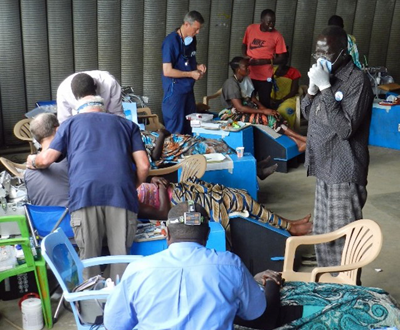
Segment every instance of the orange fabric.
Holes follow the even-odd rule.
[[[247,55],[255,59],[269,59],[273,58],[275,54],[281,54],[287,51],[283,36],[276,30],[269,32],[262,32],[260,29],[260,24],[252,24],[247,27],[243,40],[243,44],[246,44],[247,48]],[[250,78],[257,80],[264,81],[273,76],[273,67],[270,63],[266,65],[254,66],[250,66]]]

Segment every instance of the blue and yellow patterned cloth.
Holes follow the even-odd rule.
[[[151,154],[155,146],[156,141],[159,136],[158,132],[141,131],[142,139],[151,164],[151,168],[156,168],[163,164],[169,163],[173,164],[178,162],[178,160],[190,155],[199,154],[220,153],[227,154],[236,153],[233,149],[228,146],[222,139],[207,139],[199,136],[195,136],[179,134],[172,134],[165,138],[162,154],[160,160],[153,160]]]

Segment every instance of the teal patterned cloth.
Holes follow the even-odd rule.
[[[395,327],[400,328],[400,311],[399,306],[396,302],[388,293],[381,289],[377,288],[336,284],[294,282],[287,282],[281,290],[281,302],[282,306],[289,305],[300,305],[323,306],[323,309],[313,314],[294,321],[287,325],[281,327],[278,329],[329,330],[357,330],[372,329],[384,327]]]

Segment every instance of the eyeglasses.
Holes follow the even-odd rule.
[[[319,52],[317,53],[312,53],[311,56],[316,60],[320,59],[318,58],[323,58],[329,60],[330,62],[335,54],[323,53]]]
[[[333,53],[328,53],[319,52],[315,53],[312,53],[311,56],[316,60],[320,59],[318,58],[323,58],[332,62],[332,58],[336,55]],[[344,49],[342,49],[337,57],[335,61],[339,58],[339,56],[343,53]]]

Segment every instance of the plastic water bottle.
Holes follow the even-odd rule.
[[[22,249],[21,245],[17,244],[16,246],[15,244],[15,254],[17,262],[20,265],[25,263],[25,258],[24,253]]]

